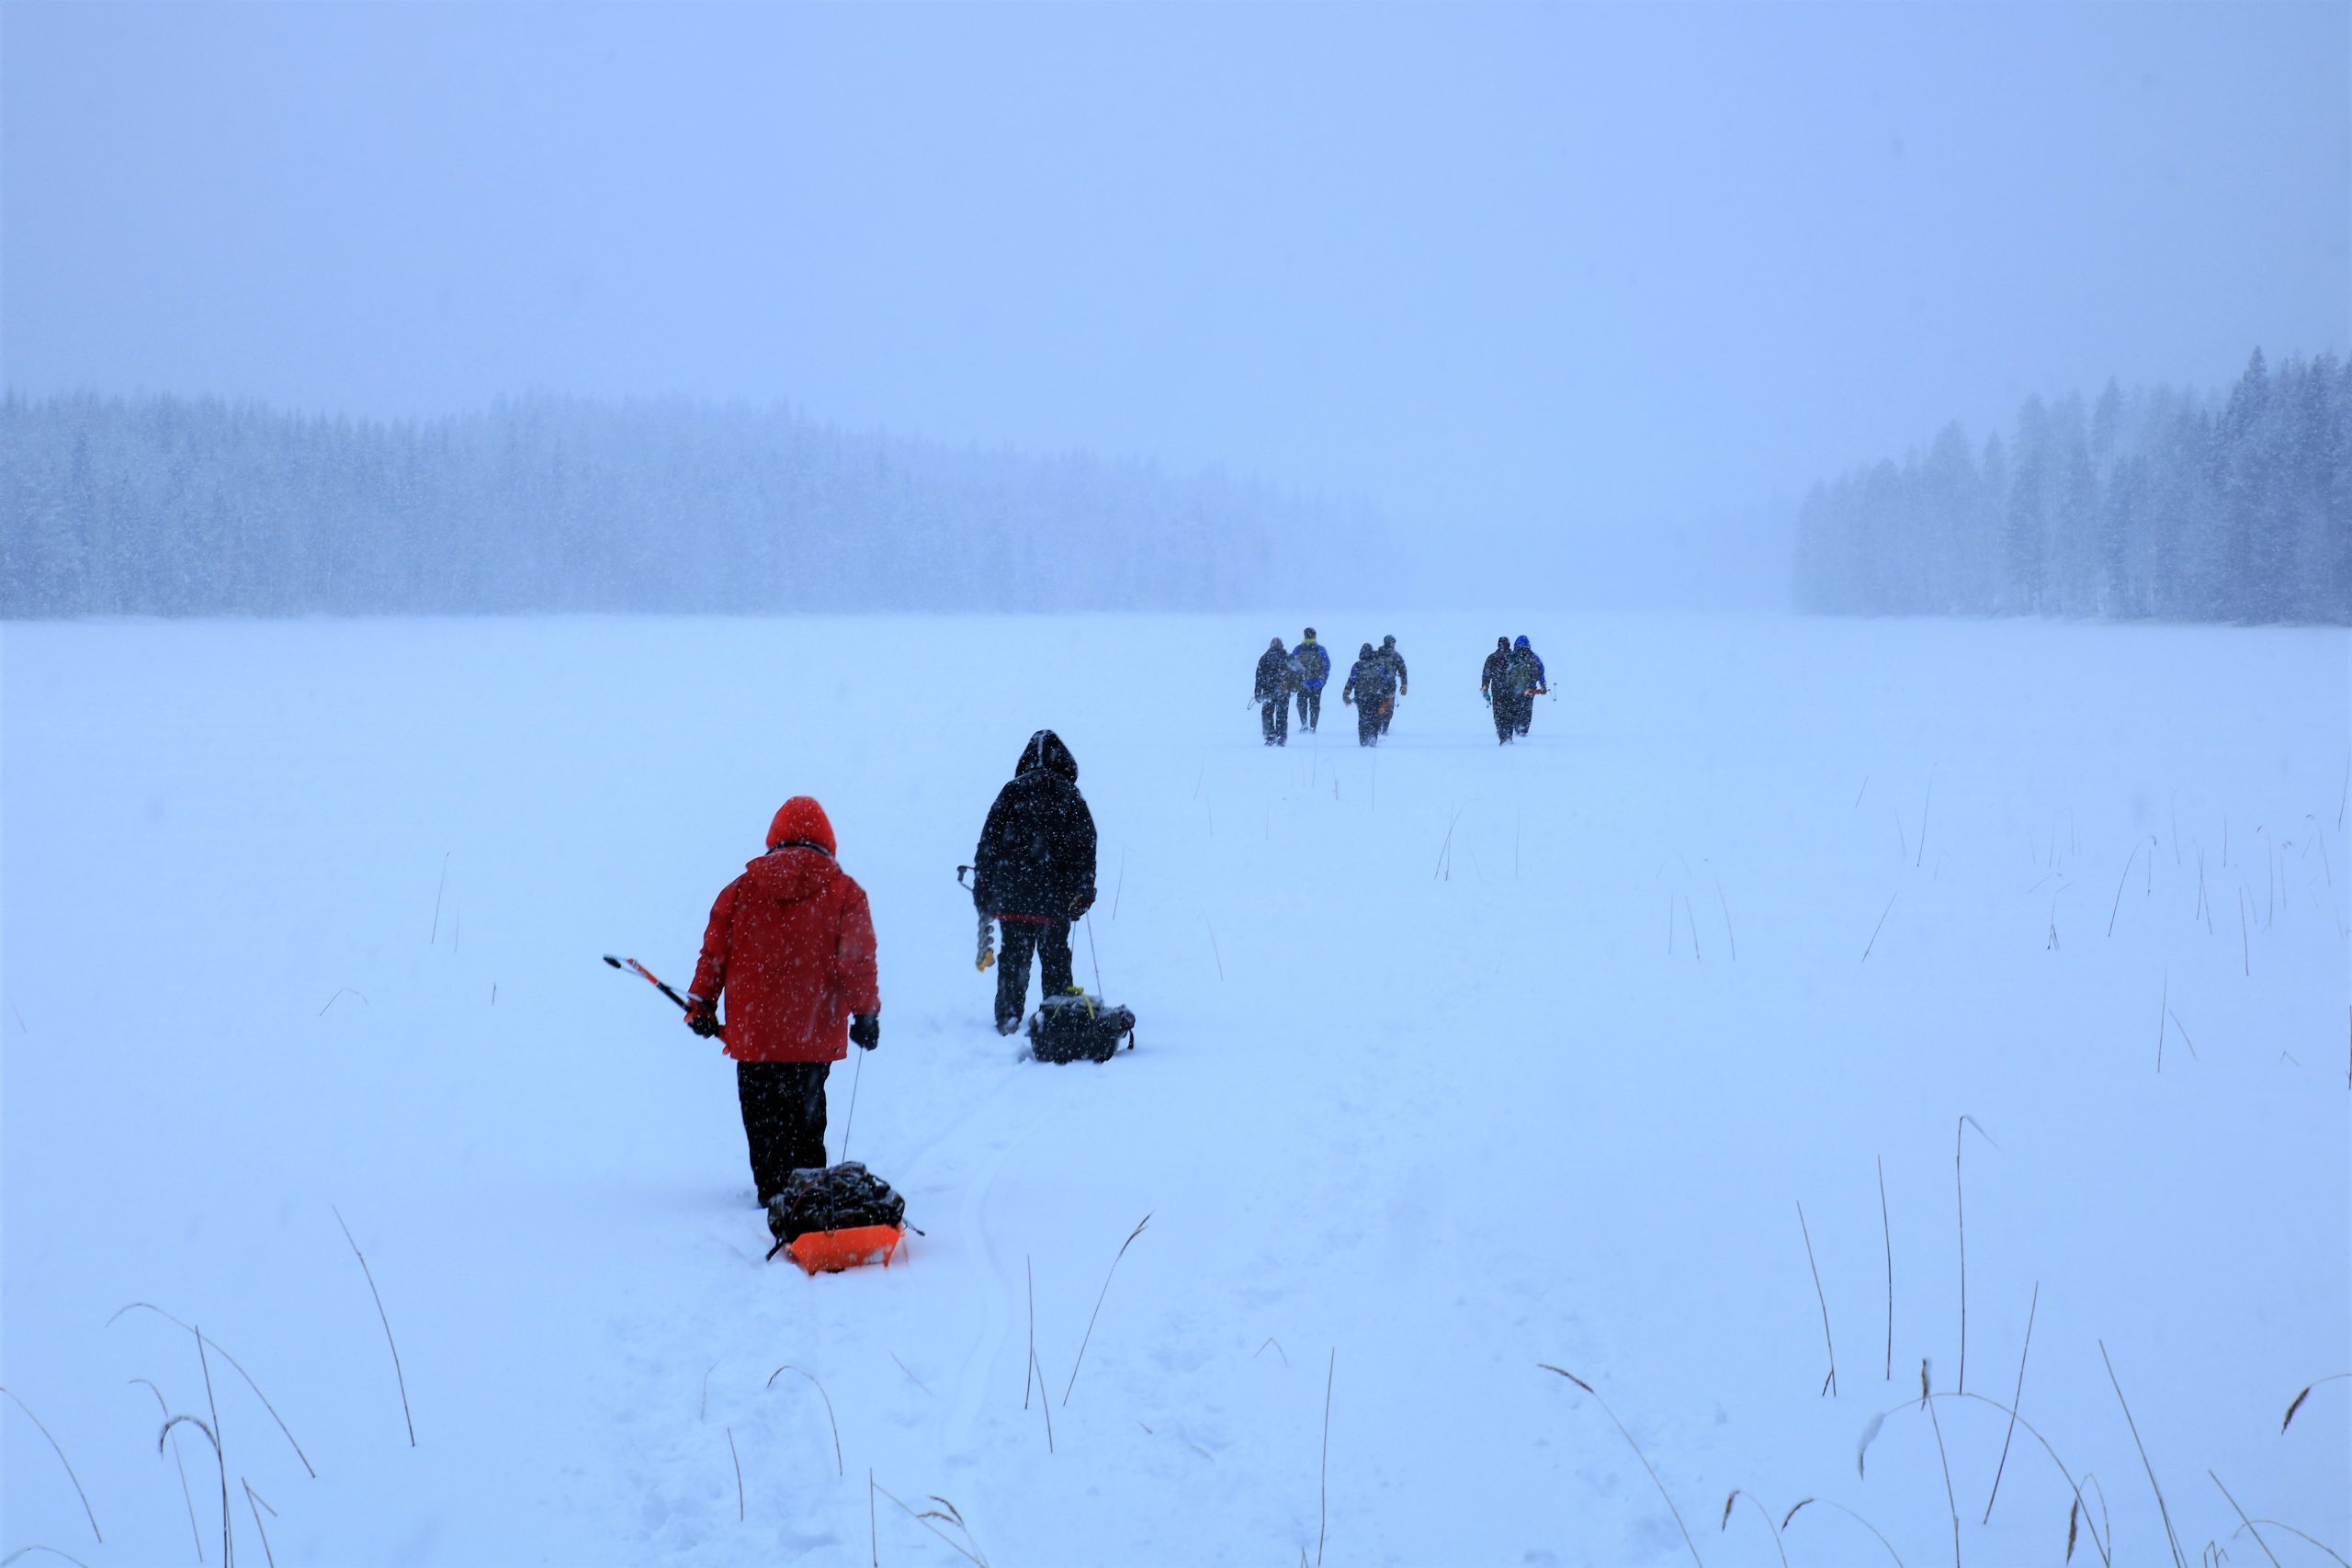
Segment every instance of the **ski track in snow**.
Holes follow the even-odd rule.
[[[922,1510],[949,1498],[991,1563],[1272,1562],[1383,1562],[1666,1563],[1690,1556],[1645,1458],[1713,1564],[1780,1561],[1741,1487],[1773,1516],[1810,1495],[1861,1514],[1916,1564],[1951,1549],[1941,1461],[1916,1391],[1960,1373],[1953,1140],[1964,1113],[1993,1135],[1965,1147],[1968,1391],[2008,1398],[2039,1288],[2023,1408],[2076,1472],[2099,1475],[2119,1564],[2170,1555],[2098,1347],[2109,1349],[2186,1550],[2256,1555],[2206,1467],[2248,1506],[2352,1551],[2352,1383],[2321,1385],[2281,1435],[2284,1404],[2352,1345],[2352,1153],[2346,1035],[2352,869],[2336,816],[2352,747],[2345,633],[1758,619],[1409,617],[1345,634],[1336,648],[1393,630],[1421,676],[1378,753],[1355,748],[1351,709],[1270,752],[1239,700],[1268,627],[1241,618],[96,624],[0,627],[1,1381],[41,1416],[88,1487],[105,1542],[24,1414],[0,1404],[0,1554],[43,1543],[100,1567],[196,1557],[147,1377],[175,1412],[208,1408],[187,1337],[126,1301],[154,1301],[238,1354],[319,1466],[310,1480],[246,1387],[212,1362],[241,1551],[255,1561],[241,1479],[271,1501],[270,1546],[287,1562],[961,1562],[864,1478]],[[881,932],[884,1045],[864,1062],[851,1152],[905,1191],[915,1224],[899,1266],[814,1280],[763,1258],[728,1065],[596,955],[631,952],[678,982],[709,906],[786,794],[824,800]],[[949,882],[1023,739],[1044,722],[1070,740],[1103,836],[1095,937],[1107,993],[1140,1014],[1140,1049],[1105,1066],[1042,1067],[991,1031],[966,895]],[[1981,1404],[1939,1402],[1968,1562],[2057,1561],[2071,1495],[2020,1433],[1989,1526],[1979,1523],[2006,1422]],[[1522,746],[1496,748],[1474,675],[1502,629],[1531,631],[1561,689]],[[1884,1560],[1862,1526],[1825,1506],[1790,1523],[1792,1562]],[[381,1325],[327,1205],[349,1218],[397,1335],[419,1438],[409,1448]],[[218,1483],[184,1444],[208,1562],[218,1552]],[[1876,1161],[1884,1160],[1895,1287],[1891,1369]],[[1059,1403],[1120,1241],[1152,1217],[1115,1269],[1068,1405]],[[1042,1379],[1024,1411],[1030,1265]],[[831,1138],[846,1132],[854,1060],[833,1077]],[[1537,1361],[1590,1381],[1641,1449],[1582,1393]],[[1826,1299],[1839,1390],[1823,1398]]]

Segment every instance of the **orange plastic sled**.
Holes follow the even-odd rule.
[[[877,1225],[805,1233],[787,1245],[786,1254],[808,1274],[838,1271],[876,1262],[888,1267],[904,1238],[904,1227]]]

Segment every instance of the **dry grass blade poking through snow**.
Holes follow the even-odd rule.
[[[266,1561],[269,1568],[274,1568],[274,1551],[270,1546],[262,1519],[262,1514],[265,1510],[272,1517],[277,1517],[277,1511],[253,1489],[248,1480],[241,1476],[240,1484],[245,1494],[257,1532],[264,1547]]]
[[[276,1407],[251,1375],[219,1342],[209,1336],[204,1336],[201,1342],[218,1354],[244,1380],[277,1424],[311,1477],[316,1480],[317,1472]],[[185,1331],[195,1332],[193,1325],[152,1303],[141,1301],[129,1303],[108,1318],[107,1327],[130,1311],[142,1309],[153,1313]]]
[[[200,1563],[204,1561],[200,1530],[198,1525],[192,1499],[192,1491],[186,1475],[184,1457],[175,1438],[171,1442],[170,1450],[178,1472],[196,1551]],[[144,1378],[129,1379],[130,1384],[146,1386],[158,1402],[160,1412],[168,1423],[170,1416],[169,1406],[157,1385]]]
[[[940,1506],[918,1511],[910,1507],[893,1494],[873,1482],[869,1473],[870,1496],[876,1492],[978,1568],[988,1568],[988,1563],[962,1517],[953,1502],[933,1494],[928,1499]],[[934,1521],[952,1523],[964,1539],[960,1541],[944,1531]]]
[[[2307,1385],[2296,1394],[2287,1408],[2281,1426],[2282,1436],[2301,1406],[2316,1388],[2329,1382],[2352,1379],[2352,1371],[2321,1378]]]
[[[1067,1405],[1093,1329],[1117,1267],[1127,1249],[1148,1226],[1151,1214],[1148,1213],[1122,1244],[1109,1270],[1086,1329],[1061,1403]]]
[[[1328,1460],[1331,1399],[1336,1370],[1336,1346],[1331,1350],[1327,1371],[1327,1392],[1323,1427],[1318,1488],[1318,1537],[1316,1559],[1317,1568],[1322,1564],[1328,1531]]]
[[[32,1543],[11,1551],[5,1557],[0,1557],[0,1568],[5,1568],[32,1552],[45,1552],[76,1565],[76,1568],[91,1568],[84,1561],[60,1550],[41,1543]]]
[[[829,1394],[818,1380],[804,1369],[789,1363],[780,1366],[773,1372],[764,1386],[771,1389],[777,1378],[788,1370],[806,1379],[818,1391],[824,1404],[836,1452],[837,1475],[845,1475],[837,1423]]]
[[[1957,1392],[1965,1393],[1965,1372],[1967,1344],[1967,1309],[1964,1207],[1964,1185],[1962,1169],[1962,1151],[1965,1129],[1973,1125],[1986,1142],[1997,1150],[1998,1146],[1972,1116],[1962,1113],[1956,1125],[1955,1150],[1956,1212],[1958,1218],[1959,1291],[1960,1343]]]
[[[2080,1483],[2042,1434],[2012,1407],[1983,1394],[1953,1392],[1926,1393],[1920,1401],[1908,1401],[1878,1414],[1866,1425],[1857,1465],[1866,1457],[1868,1445],[1876,1438],[1886,1418],[1920,1405],[1958,1399],[1981,1404],[2010,1416],[2018,1428],[2025,1431],[2041,1447],[2068,1485],[2073,1500],[2069,1521],[2070,1551],[2077,1515],[2083,1528],[2087,1529],[2102,1562],[2111,1567],[2113,1557],[2100,1529],[2090,1522],[2090,1515],[2084,1497],[2084,1485],[2096,1484],[2095,1478],[2086,1472]]]
[[[1540,1370],[1549,1371],[1571,1382],[1592,1397],[1609,1416],[1650,1475],[1680,1530],[1695,1562],[1703,1567],[1703,1562],[1679,1510],[1658,1474],[1631,1434],[1606,1402],[1589,1382],[1559,1367],[1547,1363],[1538,1363]]]
[[[1849,1507],[1827,1499],[1808,1497],[1793,1505],[1782,1520],[1781,1529],[1784,1531],[1799,1512],[1809,1506],[1816,1503],[1843,1514],[1859,1523],[1875,1538],[1899,1568],[1903,1568],[1903,1561],[1882,1532],[1868,1520]]]
[[[1800,1200],[1796,1205],[1805,1246],[1823,1319],[1828,1356],[1828,1371],[1820,1393],[1821,1397],[1832,1394],[1838,1390],[1833,1340],[1830,1331],[1830,1320],[1815,1256]]]
[[[1759,1500],[1736,1487],[1727,1496],[1719,1526],[1719,1533],[1726,1529],[1736,1499],[1742,1495],[1748,1495],[1752,1506],[1763,1517],[1783,1567],[1787,1568],[1788,1559],[1779,1528]]]
[[[2212,1479],[2241,1520],[2243,1529],[2253,1533],[2255,1539],[2275,1568],[2280,1568],[2278,1561],[2261,1536],[2259,1529],[2255,1528],[2255,1522],[2249,1518],[2224,1484],[2221,1483],[2217,1473],[2209,1468],[2209,1477]]]
[[[2148,1456],[2126,1402],[2102,1340],[2098,1343],[2103,1359],[2127,1420],[2156,1498],[2177,1568],[2186,1568],[2186,1562],[2169,1518],[2168,1508]]]
[[[2011,1404],[2012,1412],[2021,1404],[2022,1385],[2035,1317],[2038,1312],[2038,1280],[2034,1286],[2024,1338],[2016,1389]],[[1999,1484],[2006,1467],[2006,1461],[2014,1434],[2016,1418],[2013,1413],[2003,1445],[1982,1523],[1988,1524]]]
[[[388,1344],[394,1364],[403,1414],[412,1448],[416,1446],[413,1417],[405,1390],[404,1371],[400,1360],[386,1311],[372,1276],[372,1271],[337,1208],[330,1207],[362,1268],[387,1336]]]
[[[32,1422],[56,1453],[84,1506],[96,1539],[103,1545],[103,1537],[85,1491],[58,1441],[22,1398],[2,1385],[0,1393],[6,1393]]]

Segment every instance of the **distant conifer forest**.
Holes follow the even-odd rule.
[[[1799,513],[1793,586],[1801,608],[1823,613],[2015,615],[2252,623],[2352,623],[2352,367],[2327,355],[2269,366],[2256,350],[2242,378],[2220,399],[2166,389],[2124,392],[2111,381],[2087,408],[2079,396],[2025,403],[2008,440],[1994,434],[1979,447],[1955,423],[1899,462],[1883,461],[1815,488]]]
[[[1320,501],[1214,472],[1177,475],[1143,462],[1027,457],[834,428],[797,412],[674,400],[615,403],[533,396],[462,416],[386,421],[315,417],[203,398],[9,395],[0,401],[0,617],[609,611],[771,613],[786,611],[1196,609],[1279,603],[1306,576],[1343,593],[1351,563],[1377,558],[1380,525],[1359,503]]]

